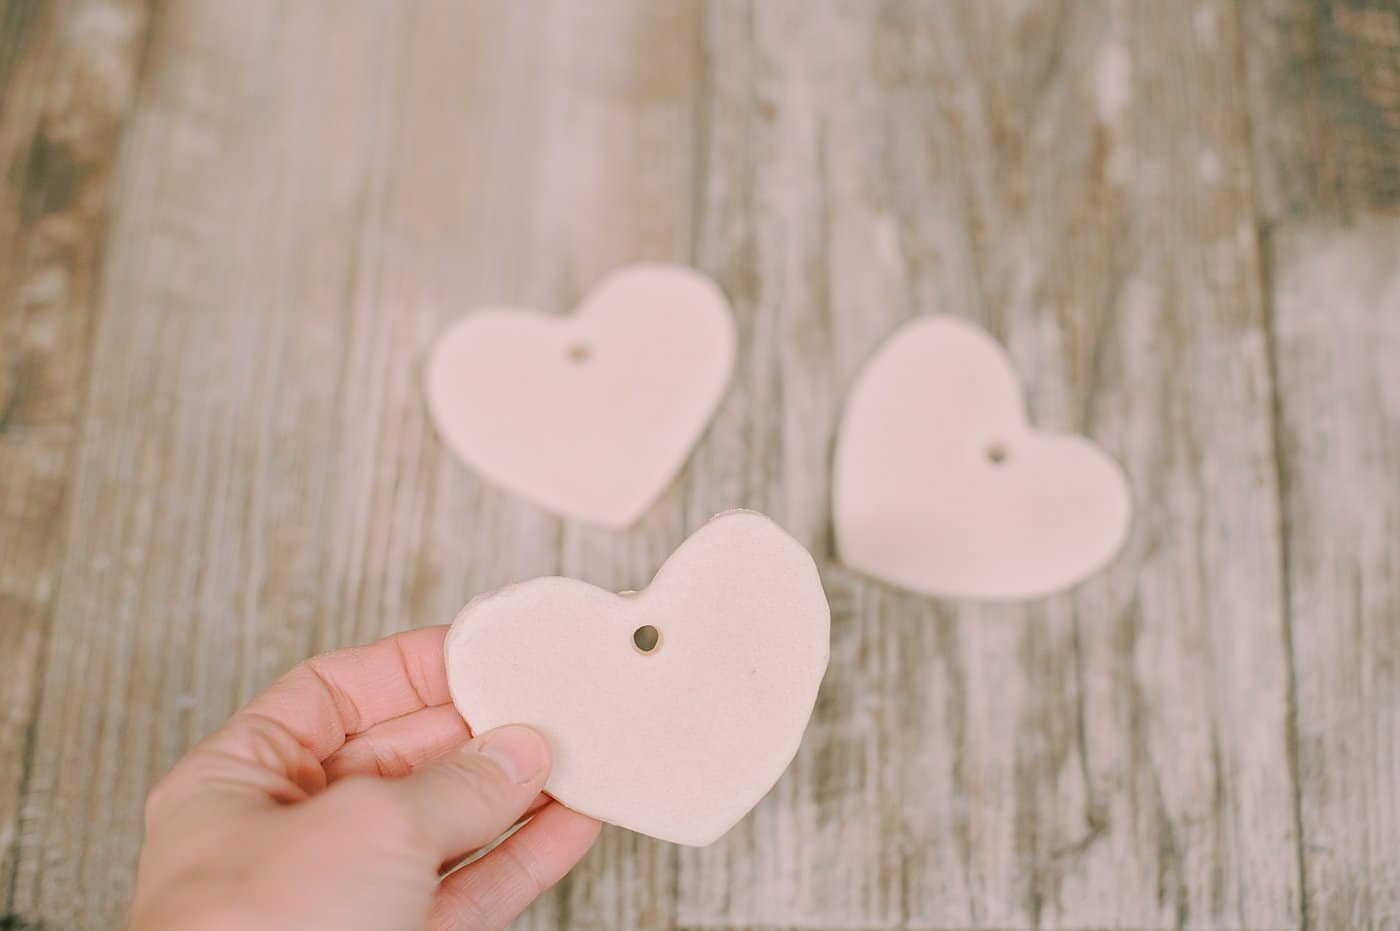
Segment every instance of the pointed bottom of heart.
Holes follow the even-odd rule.
[[[797,751],[829,659],[829,608],[815,564],[805,549],[767,517],[752,511],[730,511],[716,517],[680,545],[644,591],[617,595],[575,579],[549,577],[521,583],[474,599],[458,616],[447,639],[446,658],[453,701],[475,733],[513,722],[533,726],[550,740],[554,766],[545,790],[566,805],[590,816],[668,841],[695,846],[712,843],[748,813],[775,784]]]

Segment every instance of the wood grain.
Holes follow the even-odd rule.
[[[59,601],[21,846],[15,911],[69,927],[109,927],[120,921],[130,879],[142,794],[184,748],[302,655],[451,617],[472,593],[561,568],[612,582],[629,552],[643,580],[684,533],[676,518],[658,518],[655,542],[588,538],[480,483],[441,453],[422,411],[418,365],[432,337],[453,317],[480,302],[525,301],[564,311],[602,269],[633,255],[686,256],[690,183],[687,82],[658,91],[651,72],[601,50],[669,45],[694,53],[684,11],[650,14],[631,5],[591,9],[587,32],[569,5],[361,5],[349,16],[340,3],[230,5],[211,1],[172,6],[155,35],[147,99],[133,126],[94,366],[91,404],[74,487],[76,526]],[[591,866],[545,915],[572,907],[597,926],[621,927],[650,897],[632,895],[631,876],[649,871],[668,889],[670,849],[614,834]],[[615,202],[634,190],[630,215]]]
[[[1393,0],[1238,0],[1244,41],[1241,46],[1249,85],[1254,167],[1262,217],[1270,222],[1319,214],[1350,217],[1370,211],[1400,212],[1400,5]]]
[[[503,205],[539,223],[521,231],[519,247],[533,282],[522,278],[532,304],[560,312],[570,309],[590,285],[616,265],[639,260],[690,262],[694,179],[697,170],[696,101],[700,85],[699,4],[687,2],[649,5],[624,2],[577,4],[564,1],[515,13],[518,67],[544,76],[537,98],[499,104],[537,112],[536,136],[509,138],[508,161],[528,167],[532,204]],[[554,894],[535,906],[520,923],[521,928],[665,928],[674,924],[676,847],[616,828],[607,828],[594,851]],[[691,477],[683,473],[637,525],[623,535],[564,522],[557,535],[557,571],[614,590],[642,589],[674,548],[700,523],[688,523],[683,501]],[[550,24],[532,42],[529,32],[542,22]]]
[[[555,571],[619,589],[641,587],[683,537],[720,509],[746,505],[771,513],[817,555],[833,606],[832,667],[796,763],[752,816],[710,849],[679,849],[610,828],[587,861],[518,923],[522,928],[1155,929],[1385,928],[1397,922],[1397,821],[1397,440],[1395,225],[1375,219],[1349,230],[1336,219],[1394,207],[1390,7],[1380,1],[958,2],[439,0],[171,0],[150,31],[135,0],[0,6],[0,406],[14,398],[0,444],[0,700],[0,824],[11,924],[105,929],[122,923],[145,792],[182,751],[284,669],[307,654],[450,618],[472,594]],[[974,605],[919,598],[848,573],[830,546],[829,457],[844,395],[867,357],[902,320],[936,311],[977,319],[1009,347],[1041,428],[1086,432],[1126,465],[1138,507],[1129,546],[1109,570],[1074,591],[1029,605]],[[683,473],[635,529],[615,535],[564,522],[484,483],[442,451],[422,408],[420,362],[447,321],[481,303],[521,303],[563,313],[611,266],[640,258],[690,261],[719,280],[734,304],[741,344],[734,386]],[[119,162],[113,140],[131,110]]]
[[[0,706],[6,710],[0,720],[0,915],[9,912],[22,792],[30,770],[30,738],[47,630],[60,576],[69,472],[81,418],[112,174],[119,130],[134,101],[146,19],[146,3],[85,0],[67,4],[9,3],[0,8],[0,302]]]
[[[388,66],[383,24],[371,11],[336,22],[324,5],[171,4],[154,34],[141,102],[129,128],[116,201],[63,567],[36,729],[33,770],[24,812],[13,910],[58,928],[119,927],[129,889],[143,794],[174,758],[282,668],[325,641],[331,624],[357,620],[336,598],[346,579],[325,573],[326,541],[346,542],[332,518],[342,490],[368,505],[362,470],[332,465],[354,431],[339,424],[342,380],[356,360],[352,294],[361,242],[355,218],[375,193],[369,183],[387,106],[377,95]]]
[[[1127,464],[1140,511],[1128,550],[1109,573],[1071,594],[1019,609],[935,604],[827,570],[834,601],[833,662],[817,716],[791,773],[754,815],[714,848],[683,854],[679,918],[692,927],[1292,927],[1298,925],[1298,847],[1288,753],[1287,683],[1265,324],[1250,199],[1247,141],[1229,5],[862,5],[763,4],[712,9],[709,47],[716,79],[701,260],[740,301],[747,351],[734,397],[712,432],[729,443],[695,467],[725,470],[720,487],[772,513],[822,555],[827,548],[827,455],[844,388],[877,342],[908,315],[940,310],[975,317],[1006,342],[1026,379],[1034,416],[1043,427],[1087,431]],[[1195,38],[1205,16],[1217,28],[1210,48]]]
[[[1400,382],[1400,222],[1371,220],[1346,229],[1319,223],[1280,232],[1275,249],[1275,338],[1280,418],[1279,444],[1286,495],[1290,614],[1298,696],[1298,764],[1310,928],[1319,929],[1400,927],[1400,633]]]

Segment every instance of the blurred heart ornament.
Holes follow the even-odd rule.
[[[689,267],[637,263],[617,269],[595,285],[571,316],[562,317],[520,307],[486,307],[457,320],[438,338],[425,367],[425,388],[430,414],[445,444],[456,456],[488,480],[558,514],[615,529],[629,527],[647,510],[680,470],[724,394],[734,367],[736,331],[728,301],[713,281]]]
[[[1038,597],[1072,586],[1106,565],[1124,542],[1130,522],[1132,492],[1117,462],[1083,436],[1037,432],[1027,424],[1019,381],[1006,352],[988,333],[961,318],[932,314],[904,324],[867,362],[848,398],[836,444],[833,481],[833,516],[837,549],[844,564],[869,576],[929,595],[1004,601]]]

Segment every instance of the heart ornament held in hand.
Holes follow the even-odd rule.
[[[837,440],[833,481],[833,512],[837,549],[845,564],[872,577],[926,594],[993,600],[1033,598],[1069,587],[1106,565],[1123,543],[1130,522],[1131,496],[1125,474],[1115,461],[1083,436],[1034,432],[1027,424],[1017,376],[1005,351],[987,332],[957,317],[936,315],[919,318],[900,328],[868,362],[849,396]]]
[[[473,599],[455,620],[445,645],[448,676],[453,702],[476,733],[513,722],[533,726],[549,738],[554,766],[545,791],[576,811],[681,845],[706,845],[724,834],[768,792],[795,756],[829,658],[829,609],[816,567],[807,551],[766,516],[750,511],[730,511],[711,520],[677,548],[644,591],[618,595],[570,578],[534,579]]]
[[[640,264],[619,268],[596,285],[569,318],[528,309],[508,307],[482,309],[455,322],[438,340],[426,365],[425,384],[430,412],[447,447],[487,479],[559,514],[620,530],[635,522],[677,474],[725,392],[734,366],[736,332],[728,302],[714,282],[692,269],[674,265]]]

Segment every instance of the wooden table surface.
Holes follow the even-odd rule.
[[[710,849],[683,849],[610,829],[582,867],[521,920],[522,928],[1139,929],[1400,929],[1400,7],[1395,0],[961,0],[957,2],[436,2],[432,0],[3,0],[0,4],[0,915],[0,928],[119,928],[127,899],[145,791],[191,743],[302,656],[449,618],[474,593],[537,574],[564,573],[617,589],[642,586],[670,550],[715,511],[743,505],[771,513],[817,555],[834,607],[831,669],[797,762],[752,816]],[[919,598],[851,575],[831,555],[828,455],[841,402],[864,358],[901,320],[936,310],[975,318],[1009,347],[1039,426],[1088,433],[1127,466],[1137,503],[1130,543],[1110,569],[1074,591],[1025,605],[985,606]],[[447,322],[481,302],[522,302],[563,313],[608,268],[641,257],[688,262],[715,276],[733,300],[742,340],[734,387],[683,473],[635,529],[618,535],[563,522],[483,483],[445,453],[426,420],[418,379],[426,348]]]

